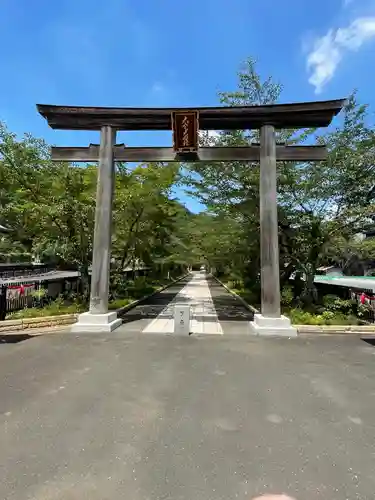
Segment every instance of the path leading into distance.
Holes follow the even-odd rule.
[[[191,309],[190,334],[214,335],[249,334],[249,323],[252,319],[253,315],[238,299],[229,293],[212,277],[204,273],[196,272],[176,283],[162,292],[150,298],[124,315],[123,319],[124,324],[118,329],[125,333],[133,332],[146,333],[173,334],[174,327],[173,318],[173,312],[175,304],[189,304]]]

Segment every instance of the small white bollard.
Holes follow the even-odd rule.
[[[190,331],[190,305],[182,305],[176,304],[174,307],[174,334],[183,335],[189,335]]]

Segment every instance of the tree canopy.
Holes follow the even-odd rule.
[[[336,262],[340,259],[340,247],[337,240],[345,242],[359,253],[358,244],[352,245],[356,234],[373,225],[373,216],[375,212],[375,146],[374,125],[367,106],[358,102],[357,95],[354,91],[341,114],[332,127],[326,130],[281,130],[277,132],[278,138],[287,144],[306,143],[326,144],[329,152],[328,160],[320,162],[278,162],[278,201],[281,271],[282,283],[286,283],[292,273],[298,271],[306,276],[304,295],[307,300],[313,300],[313,282],[316,271],[320,265]],[[224,222],[219,225],[223,232],[221,239],[224,243],[230,233],[235,250],[232,254],[232,263],[228,265],[226,258],[227,245],[219,246],[217,251],[209,256],[227,266],[227,273],[240,273],[244,282],[250,282],[255,287],[259,276],[259,165],[248,162],[210,162],[190,165],[186,178],[191,194],[207,205],[209,213],[218,218],[225,219],[232,230],[237,227],[232,235]],[[238,88],[233,92],[221,92],[219,96],[221,104],[230,106],[270,104],[278,102],[282,96],[282,86],[271,77],[262,78],[257,71],[255,62],[250,58],[238,75]],[[216,137],[203,136],[203,141],[218,146],[244,146],[260,139],[256,131],[220,131]],[[217,253],[221,248],[224,253],[221,257]],[[215,238],[220,238],[216,231]]]

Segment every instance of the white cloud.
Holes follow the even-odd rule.
[[[315,41],[313,51],[308,54],[307,61],[307,68],[312,71],[309,81],[315,88],[315,93],[320,93],[324,84],[328,82],[332,78],[339,63],[342,57],[340,50],[335,43],[334,34],[331,29],[327,34]]]
[[[343,47],[351,50],[355,50],[359,49],[364,42],[371,38],[375,36],[375,16],[370,18],[361,18],[356,20],[347,28],[338,28],[336,35],[336,42]]]
[[[315,40],[312,50],[307,57],[307,69],[311,71],[309,81],[315,88],[315,93],[319,94],[322,90],[325,84],[329,82],[333,77],[338,66],[346,51],[356,51],[367,41],[375,36],[375,17],[363,17],[355,20],[347,27],[329,30],[327,34]]]

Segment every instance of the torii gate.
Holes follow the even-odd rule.
[[[277,207],[277,184],[276,161],[320,161],[327,158],[326,146],[288,146],[276,144],[275,129],[294,129],[312,127],[326,127],[345,104],[345,99],[315,102],[235,107],[205,107],[196,109],[80,107],[45,105],[37,105],[38,111],[53,129],[84,130],[100,130],[100,144],[87,147],[52,147],[52,161],[87,162],[99,162],[97,189],[92,273],[89,312],[80,315],[78,321],[73,327],[74,331],[112,331],[122,323],[115,312],[108,312],[108,298],[110,270],[112,206],[115,170],[114,162],[225,161],[239,161],[260,162],[260,220],[261,242],[261,314],[256,314],[250,328],[256,334],[297,335],[288,318],[281,316],[280,301],[279,256]],[[232,130],[260,129],[260,144],[243,147],[198,147],[198,130]],[[127,147],[115,144],[116,132],[123,130],[173,130],[174,147]]]

